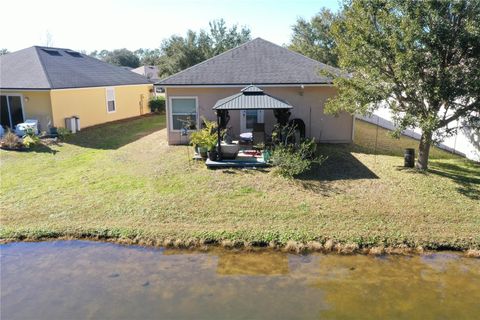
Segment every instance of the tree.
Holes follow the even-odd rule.
[[[127,49],[123,48],[124,49],[117,49],[110,52],[106,55],[105,60],[106,62],[120,66],[125,66],[133,68],[136,68],[140,66],[140,59],[131,51]]]
[[[389,0],[353,0],[345,5],[344,18],[333,25],[332,30],[338,49],[340,66],[351,73],[349,77],[335,78],[334,82],[340,93],[327,103],[327,111],[334,112],[345,110],[352,112],[369,113],[382,104],[387,104],[393,113],[400,130],[410,127],[418,127],[422,129],[417,164],[417,168],[424,170],[428,168],[429,149],[435,137],[452,133],[452,129],[447,125],[460,118],[470,122],[479,117],[480,109],[480,1],[449,1],[432,0],[418,1]]]
[[[103,50],[98,53],[95,51],[91,53],[94,54],[99,58],[104,61],[116,65],[121,66],[125,66],[135,68],[140,66],[140,60],[138,56],[130,50],[124,48],[122,49],[116,49],[112,51]]]
[[[5,48],[1,48],[3,49],[0,49],[0,55],[4,55],[9,53],[9,50]]]
[[[88,55],[90,56],[100,60],[105,61],[106,57],[110,54],[110,51],[104,49],[104,50],[99,51],[97,50],[93,51]]]
[[[298,18],[296,23],[293,27],[293,33],[289,47],[289,49],[300,53],[306,56],[329,65],[334,66],[338,66],[338,58],[336,52],[336,47],[335,40],[331,32],[331,25],[340,18],[340,14],[334,13],[328,9],[322,8],[320,12],[318,13],[308,21],[303,18]]]
[[[205,35],[209,38],[208,40],[210,45],[206,48],[208,52],[206,54],[209,58],[224,52],[230,49],[238,46],[250,40],[251,38],[251,32],[248,28],[242,27],[239,31],[237,25],[227,28],[226,22],[222,19],[209,22],[210,31],[208,35]]]
[[[185,37],[175,35],[163,41],[160,47],[160,57],[158,58],[159,76],[167,76],[178,72],[241,44],[251,39],[249,28],[243,27],[239,30],[237,25],[228,28],[224,20],[219,20],[215,20],[209,23],[210,31],[201,30],[197,32],[189,30]]]
[[[161,55],[160,49],[144,49],[142,48],[135,51],[134,54],[138,56],[140,60],[140,64],[143,65],[157,65]]]
[[[206,40],[203,35],[198,35],[189,29],[185,38],[180,36],[173,36],[168,39],[163,41],[160,49],[162,54],[158,62],[159,74],[160,77],[164,77],[178,72],[205,60],[206,58],[205,51],[200,48],[204,47],[207,44],[203,44]]]

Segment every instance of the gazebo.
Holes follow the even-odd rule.
[[[254,85],[249,85],[241,90],[240,93],[218,100],[213,108],[216,112],[218,129],[217,131],[218,137],[217,154],[218,152],[219,161],[222,161],[221,138],[221,131],[226,128],[229,121],[230,120],[229,111],[234,110],[273,110],[275,118],[280,125],[287,125],[290,116],[290,112],[289,110],[293,108],[288,102],[265,93],[262,89]]]

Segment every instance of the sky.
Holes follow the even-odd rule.
[[[0,2],[0,9],[3,13],[0,22],[0,48],[6,48],[11,52],[35,45],[46,45],[90,52],[94,50],[122,48],[133,50],[140,48],[158,48],[162,40],[174,35],[184,35],[188,29],[195,30],[208,29],[208,22],[215,19],[223,18],[229,26],[235,24],[251,28],[253,38],[260,37],[280,45],[288,43],[291,35],[291,28],[298,17],[309,19],[324,6],[335,11],[339,8],[338,0],[174,0],[75,0],[6,0]]]

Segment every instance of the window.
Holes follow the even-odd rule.
[[[23,110],[22,101],[22,97],[18,95],[2,95],[0,98],[0,121],[2,126],[11,128],[12,130],[19,123],[24,122]]]
[[[246,110],[246,128],[251,130],[252,128],[253,130],[254,124],[255,124],[259,122],[258,119],[258,115],[257,110]]]
[[[255,124],[260,123],[264,123],[264,110],[248,109],[246,110],[242,110],[240,114],[241,115],[240,122],[240,129],[242,133],[245,132],[251,132],[254,128]]]
[[[43,51],[52,56],[61,56],[60,52],[56,50],[48,49],[42,49]]]
[[[197,99],[194,97],[174,97],[170,98],[171,124],[171,130],[180,130],[186,128],[189,130],[196,130],[198,117],[197,110]]]
[[[68,54],[73,57],[75,57],[82,58],[81,54],[79,52],[73,51],[64,51]]]
[[[107,108],[107,112],[110,113],[114,112],[116,111],[115,96],[115,91],[113,87],[108,87],[110,88],[106,88],[106,94]]]

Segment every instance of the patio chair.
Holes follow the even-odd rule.
[[[255,124],[254,124],[252,133],[253,143],[254,145],[263,144],[265,143],[265,124],[263,123],[257,123]]]

